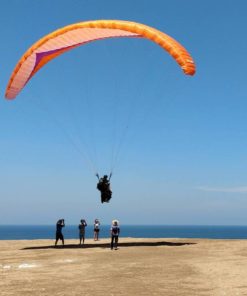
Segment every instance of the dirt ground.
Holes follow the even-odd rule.
[[[0,241],[0,296],[14,295],[18,296],[27,295],[37,296],[90,295],[167,295],[184,295],[188,296],[197,295],[247,295],[247,240],[212,240],[190,239],[152,239],[120,238],[119,249],[110,251],[108,238],[96,242],[87,239],[84,246],[80,247],[77,240],[67,240],[64,248],[60,247],[54,248],[54,240],[38,240]]]

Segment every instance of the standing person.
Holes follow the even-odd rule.
[[[100,221],[97,219],[95,219],[94,224],[94,240],[97,241],[99,240],[99,236],[100,226]]]
[[[62,228],[66,226],[65,225],[64,219],[59,219],[56,224],[56,237],[55,246],[56,246],[59,239],[62,241],[63,247],[64,245],[64,237],[62,233]]]
[[[86,221],[85,219],[81,219],[80,222],[79,227],[78,225],[79,231],[79,237],[80,243],[79,243],[81,246],[81,241],[82,243],[82,240],[84,245],[85,235],[85,228],[87,225]]]
[[[118,238],[120,233],[119,222],[118,220],[113,220],[112,223],[111,230],[110,228],[111,236],[111,250],[113,250],[113,245],[116,251],[117,250],[118,242]]]

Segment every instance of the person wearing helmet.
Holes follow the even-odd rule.
[[[112,192],[110,188],[110,180],[107,175],[105,175],[101,178],[100,179],[98,173],[96,176],[98,177],[99,181],[97,184],[97,188],[101,193],[101,201],[102,203],[107,202],[109,202],[112,196]]]

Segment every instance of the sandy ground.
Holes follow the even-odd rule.
[[[110,250],[108,238],[96,242],[86,239],[84,247],[78,247],[78,240],[67,240],[64,248],[53,248],[54,240],[42,240],[0,241],[0,296],[45,295],[59,296],[66,295],[110,295],[189,295],[247,295],[247,240],[210,240],[188,239],[150,239],[120,238],[120,244],[118,250]]]

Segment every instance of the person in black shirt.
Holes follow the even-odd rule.
[[[63,245],[64,245],[64,238],[62,232],[62,228],[65,226],[64,219],[61,219],[57,221],[56,228],[56,236],[55,247],[57,244],[59,239],[61,240]]]
[[[112,192],[110,188],[110,180],[107,175],[105,175],[101,178],[100,179],[98,174],[95,175],[98,177],[99,181],[97,185],[97,189],[101,192],[101,201],[102,203],[107,202],[109,202],[112,196]]]

